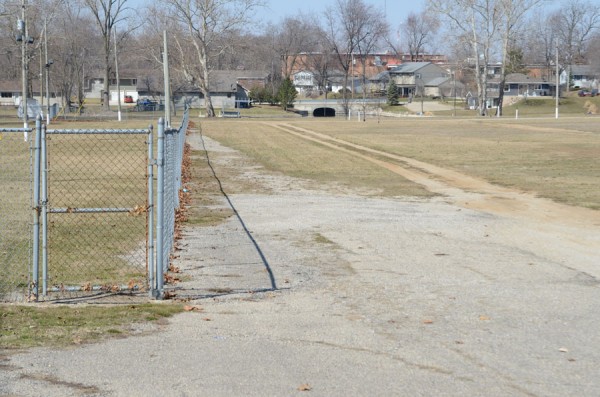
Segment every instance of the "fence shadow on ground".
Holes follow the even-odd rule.
[[[206,148],[204,138],[200,132],[200,137],[207,164],[210,170],[211,177],[217,182],[219,193],[223,196],[234,215],[242,230],[243,238],[249,242],[248,246],[256,253],[259,259],[256,263],[262,265],[268,276],[268,286],[261,288],[235,288],[235,285],[230,286],[234,288],[215,288],[211,289],[197,288],[180,288],[176,287],[170,290],[176,294],[176,298],[201,299],[212,298],[222,296],[240,295],[250,293],[260,293],[271,292],[280,290],[271,266],[262,249],[248,228],[248,227],[227,193],[224,189],[221,181],[213,165],[209,154]]]

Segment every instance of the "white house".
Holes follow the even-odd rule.
[[[588,65],[572,65],[570,69],[572,78],[571,82],[573,88],[586,88],[590,89],[595,88],[597,89],[599,84],[599,77],[598,73],[594,71],[592,67]],[[561,85],[567,84],[568,76],[568,69],[563,71],[560,75],[560,81]]]

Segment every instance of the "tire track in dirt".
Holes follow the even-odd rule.
[[[282,131],[322,145],[378,165],[424,187],[431,192],[446,196],[452,203],[466,207],[504,215],[521,216],[541,221],[559,221],[574,222],[578,225],[600,226],[600,213],[593,210],[565,205],[534,196],[533,194],[519,191],[492,184],[484,180],[455,171],[411,158],[397,155],[353,143],[303,128],[284,123],[265,123]],[[385,161],[378,158],[385,158],[393,161]]]
[[[537,197],[533,194],[495,185],[483,180],[448,169],[414,159],[393,154],[336,138],[304,128],[280,122],[265,122],[265,124],[297,137],[375,164],[424,187],[431,192],[442,195],[445,201],[457,206],[517,220],[524,228],[518,233],[527,235],[526,229],[542,231],[548,236],[548,241],[537,242],[548,250],[554,249],[552,241],[565,243],[584,255],[581,262],[590,264],[597,263],[600,250],[600,211],[565,205],[546,199]],[[586,272],[600,275],[600,270],[595,267],[584,266]],[[570,255],[566,250],[559,255]]]

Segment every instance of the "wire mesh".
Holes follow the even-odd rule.
[[[165,159],[161,167],[164,167],[163,180],[164,192],[158,199],[162,199],[162,216],[160,229],[163,236],[157,234],[157,238],[162,238],[162,251],[157,253],[161,258],[163,276],[168,271],[170,263],[171,255],[174,249],[176,228],[176,212],[180,206],[179,200],[181,187],[182,167],[186,133],[189,122],[189,113],[187,110],[183,118],[181,126],[177,129],[172,129],[164,131],[164,150],[163,155],[158,157]],[[158,172],[159,178],[161,178],[161,172]],[[160,290],[158,296],[163,295]]]
[[[48,233],[47,278],[42,281],[44,288],[42,299],[68,298],[109,293],[129,293],[145,291],[147,287],[147,243],[146,239],[147,211],[147,130],[49,130],[47,134],[48,178]]]
[[[25,299],[30,279],[31,253],[31,219],[31,144],[24,141],[22,130],[16,130],[1,129],[0,134],[0,301],[20,301]]]

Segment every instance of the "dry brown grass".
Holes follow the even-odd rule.
[[[600,122],[594,117],[514,120],[508,119],[457,119],[415,118],[396,120],[384,119],[380,124],[372,120],[362,123],[339,120],[297,119],[284,122],[350,142],[389,153],[412,158],[481,178],[494,183],[573,205],[596,209],[600,208]],[[241,150],[271,170],[324,183],[337,183],[376,195],[394,195],[427,196],[428,192],[421,187],[370,163],[285,133],[262,122],[242,120],[208,120],[201,122],[204,133],[228,146]]]

